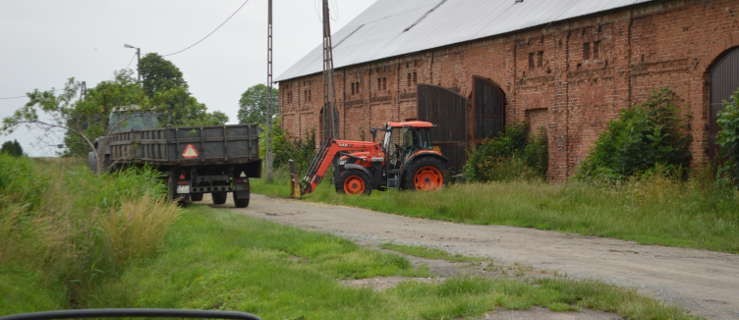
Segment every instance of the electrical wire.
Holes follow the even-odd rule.
[[[173,56],[184,52],[196,46],[208,38],[216,32],[233,18],[250,0],[245,0],[237,9],[222,22],[213,29],[202,38],[198,40],[186,47],[178,51],[171,53],[163,55],[163,57]]]
[[[16,99],[27,98],[27,96],[25,95],[21,96],[17,96],[7,97],[0,97],[0,100],[11,100]]]

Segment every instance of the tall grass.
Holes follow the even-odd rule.
[[[86,293],[102,279],[117,276],[130,261],[152,255],[161,242],[168,226],[173,222],[177,215],[177,208],[163,199],[163,187],[155,172],[144,170],[135,170],[123,172],[114,175],[96,176],[75,160],[63,159],[48,161],[36,161],[25,158],[12,158],[0,155],[0,236],[5,241],[0,241],[0,266],[7,277],[29,277],[51,290],[64,292],[62,300],[58,304],[68,306],[83,306]],[[10,307],[0,303],[0,311]],[[18,274],[17,270],[29,271]]]
[[[494,182],[482,184],[466,184],[452,185],[439,192],[430,193],[397,191],[375,192],[370,196],[354,197],[337,194],[328,179],[314,193],[306,196],[306,200],[361,207],[385,212],[417,217],[476,224],[508,225],[633,240],[642,243],[707,249],[735,253],[739,251],[739,193],[733,190],[718,187],[713,183],[699,179],[683,182],[656,175],[652,175],[620,184],[600,185],[578,182],[556,185],[533,181]],[[267,184],[258,180],[253,183],[254,192],[275,196],[289,196],[288,180],[276,179],[274,184]]]

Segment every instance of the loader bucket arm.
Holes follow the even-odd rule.
[[[313,192],[320,183],[328,170],[336,158],[339,153],[368,151],[381,152],[381,147],[377,143],[366,141],[336,140],[331,139],[322,146],[312,160],[304,177],[300,182],[300,195],[304,195]],[[293,180],[293,186],[297,182]]]

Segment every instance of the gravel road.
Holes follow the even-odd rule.
[[[335,234],[364,244],[379,244],[387,242],[440,248],[452,253],[491,258],[498,263],[507,264],[519,263],[539,269],[558,272],[579,279],[594,279],[624,287],[636,288],[639,292],[688,310],[693,314],[710,319],[739,319],[739,255],[689,249],[642,245],[627,241],[592,237],[514,227],[469,225],[412,218],[355,208],[252,195],[250,208],[236,210],[246,215],[306,229]]]

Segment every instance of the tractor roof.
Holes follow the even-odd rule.
[[[392,122],[388,122],[388,126],[391,127],[404,127],[423,128],[431,128],[435,126],[433,123],[427,121],[413,120],[414,121]]]

